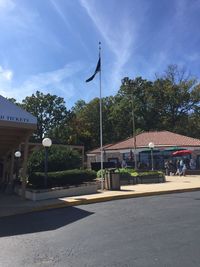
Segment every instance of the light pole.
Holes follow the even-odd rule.
[[[135,122],[134,105],[133,90],[132,91],[131,90],[131,87],[135,86],[134,85],[134,81],[130,79],[127,77],[126,77],[122,80],[122,84],[124,84],[127,88],[128,86],[128,90],[129,92],[131,91],[131,96],[132,110],[132,129],[133,141],[134,155],[135,165],[135,169],[137,169],[137,163],[136,146],[136,135]]]
[[[45,150],[45,174],[44,183],[44,187],[47,188],[47,181],[48,165],[48,150],[50,146],[51,148],[52,142],[50,138],[44,138],[42,141],[42,145],[44,146]]]
[[[15,153],[16,161],[16,181],[20,180],[19,179],[19,159],[21,156],[21,152],[20,151],[16,151]]]
[[[152,172],[154,170],[154,166],[153,157],[153,149],[155,146],[153,142],[150,142],[148,145],[151,150],[151,158],[152,168]]]

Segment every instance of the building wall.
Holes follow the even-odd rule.
[[[104,151],[103,156],[103,161],[108,161],[108,159],[114,158],[118,158],[118,161],[121,163],[123,159],[123,153],[130,153],[130,150],[132,149],[124,149],[122,150]],[[90,168],[91,168],[91,162],[99,162],[101,161],[101,157],[100,154],[95,154],[97,155],[92,154],[94,155],[87,155],[87,167]],[[200,147],[184,147],[182,148],[188,149],[193,151],[192,154],[192,158],[196,161],[198,155],[200,155]],[[148,148],[140,148],[136,150],[137,158],[138,159],[139,152],[143,151],[144,150]],[[157,147],[154,149],[159,149],[163,150],[167,148],[168,147]]]
[[[116,151],[110,152],[110,151],[108,152],[104,152],[103,155],[103,161],[106,162],[107,162],[112,159],[116,159],[117,158],[120,163],[122,162],[123,158],[123,153],[119,152],[121,151]],[[91,163],[94,162],[100,162],[101,160],[101,155],[99,154],[94,155],[90,154],[88,155],[87,156],[87,167],[90,168],[91,168]]]
[[[87,155],[87,168],[89,168],[90,170],[91,166],[91,162],[96,162],[97,160],[96,159],[96,155]]]

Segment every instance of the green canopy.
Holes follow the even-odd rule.
[[[186,150],[184,148],[178,147],[172,147],[170,148],[164,149],[164,151],[173,151]]]
[[[146,149],[148,150],[144,150],[139,153],[151,153],[151,149]],[[154,149],[153,148],[153,152],[160,152],[160,150]]]

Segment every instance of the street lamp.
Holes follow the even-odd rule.
[[[153,142],[150,142],[148,145],[151,150],[151,158],[152,168],[152,172],[154,169],[153,156],[153,149],[155,146]]]
[[[16,161],[16,178],[17,182],[19,178],[19,159],[21,156],[21,152],[20,151],[16,151],[15,153]]]
[[[42,145],[44,146],[45,150],[45,176],[44,183],[44,187],[47,188],[47,180],[48,164],[48,150],[50,146],[51,148],[52,142],[50,138],[44,138],[42,141]]]
[[[134,106],[133,91],[132,89],[131,95],[132,111],[132,128],[133,126],[132,130],[133,140],[134,156],[135,164],[135,169],[137,169],[137,163],[136,146],[136,136],[135,121]],[[126,77],[122,80],[122,84],[124,84],[127,88],[128,86],[129,93],[131,88],[132,87],[134,86],[134,81],[130,79],[127,77]]]

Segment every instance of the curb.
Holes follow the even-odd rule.
[[[98,203],[110,201],[115,200],[125,199],[143,197],[154,196],[159,195],[163,195],[177,193],[191,192],[200,191],[200,187],[196,188],[176,189],[175,189],[163,191],[146,192],[142,193],[137,193],[125,195],[107,196],[98,198],[88,199],[78,199],[78,198],[73,201],[69,202],[64,202],[62,203],[49,205],[37,208],[32,209],[32,212],[43,211],[52,209],[68,207],[73,206],[77,206],[81,205]]]
[[[0,220],[2,218],[13,216],[26,214],[30,213],[37,212],[54,209],[69,207],[82,205],[98,203],[116,200],[134,198],[144,197],[160,195],[165,195],[169,194],[178,193],[191,192],[200,191],[200,187],[195,187],[197,188],[174,189],[162,191],[154,191],[150,192],[136,193],[125,195],[119,195],[111,196],[99,197],[91,199],[78,199],[78,197],[72,201],[68,202],[63,201],[62,203],[58,203],[49,205],[45,205],[40,207],[32,208],[29,210],[18,212],[16,212],[12,214],[0,216]]]

